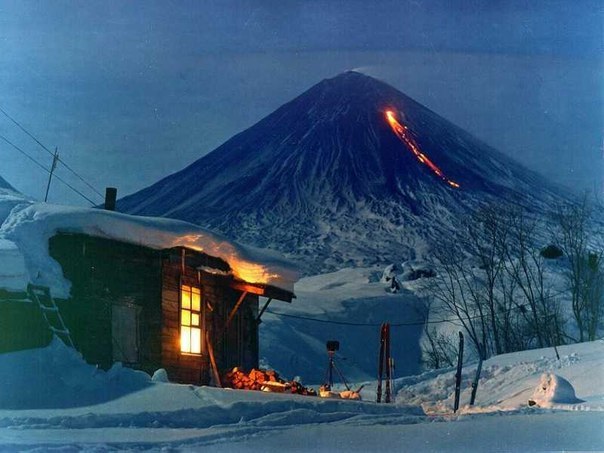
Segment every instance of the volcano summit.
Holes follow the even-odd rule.
[[[186,168],[118,202],[118,210],[134,214],[174,217],[215,229],[234,239],[254,245],[276,249],[298,259],[302,268],[309,272],[327,271],[342,267],[413,258],[426,252],[435,239],[454,231],[458,216],[475,208],[478,203],[501,198],[537,207],[559,196],[543,179],[385,83],[356,72],[347,72],[321,82]]]

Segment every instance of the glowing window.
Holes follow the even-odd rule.
[[[200,326],[201,315],[200,311],[201,307],[201,294],[199,288],[186,285],[181,285],[181,292],[180,328],[181,336],[180,340],[181,346],[181,352],[193,354],[201,354],[201,324]]]

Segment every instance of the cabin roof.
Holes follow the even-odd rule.
[[[24,199],[22,204],[13,207],[0,227],[0,243],[9,244],[12,255],[17,248],[27,268],[30,282],[50,287],[56,297],[69,297],[70,284],[63,276],[60,266],[48,255],[48,239],[60,233],[77,233],[139,245],[158,250],[182,247],[222,259],[230,266],[235,279],[258,287],[273,288],[293,294],[293,286],[300,276],[294,265],[275,253],[239,244],[211,231],[190,223],[171,219],[135,216],[98,209],[61,206],[34,202]],[[3,287],[2,273],[0,268],[0,287]],[[2,211],[2,197],[0,197],[0,214]]]

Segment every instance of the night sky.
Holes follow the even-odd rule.
[[[577,190],[596,189],[602,194],[604,105],[603,38],[604,9],[600,1],[299,1],[236,1],[146,2],[0,1],[0,106],[52,150],[56,145],[62,158],[101,192],[106,185],[117,186],[122,196],[144,187],[194,161],[322,79],[353,68],[381,79],[482,139],[548,177]],[[4,142],[0,141],[0,175],[26,194],[43,199],[47,174]],[[0,133],[49,168],[52,158],[0,113]],[[55,181],[49,200],[62,203],[90,204]],[[79,180],[60,166],[57,173],[97,203],[102,200]]]

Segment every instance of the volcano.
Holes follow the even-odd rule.
[[[433,242],[455,230],[462,215],[476,208],[480,202],[500,199],[532,206],[544,206],[559,197],[558,192],[540,176],[517,163],[387,84],[357,72],[347,72],[321,82],[184,169],[118,202],[118,210],[132,214],[174,217],[218,230],[230,238],[257,246],[277,249],[297,259],[303,269],[310,273],[419,257],[428,252]]]

